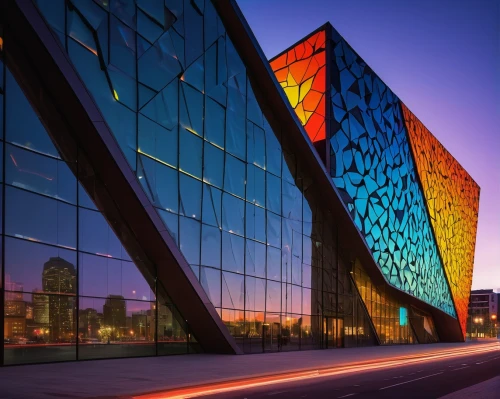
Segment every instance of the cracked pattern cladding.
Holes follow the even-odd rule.
[[[325,113],[326,72],[325,31],[319,31],[276,58],[270,62],[271,67],[302,124],[303,124],[308,135],[313,142],[325,140],[326,136]]]
[[[438,308],[455,317],[456,313],[426,209],[425,200],[420,190],[400,106],[400,101],[381,80],[338,34],[334,33],[332,42],[331,77],[332,126],[331,147],[331,176],[352,216],[365,239],[386,280],[394,286]]]
[[[469,175],[454,158],[432,134],[413,114],[405,105],[401,103],[405,122],[420,179],[423,189],[434,232],[444,265],[463,333],[465,334],[473,267],[479,203],[479,187]]]

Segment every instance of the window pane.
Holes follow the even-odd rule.
[[[266,311],[271,312],[281,312],[281,283],[273,281],[267,280],[267,292]]]
[[[267,172],[266,177],[266,205],[267,209],[277,214],[281,214],[281,180],[277,177]]]
[[[185,172],[200,179],[202,178],[202,148],[203,140],[196,135],[184,129],[180,129],[180,170]]]
[[[201,218],[202,183],[201,182],[186,175],[181,172],[179,176],[180,192],[180,206],[179,213],[184,216],[189,217],[200,220]]]
[[[209,224],[221,228],[222,226],[222,220],[221,216],[222,206],[222,192],[219,190],[206,184],[203,184],[203,213],[202,217],[203,223]]]
[[[206,225],[202,225],[202,253],[201,264],[205,266],[210,266],[220,268],[221,262],[221,233],[219,228]]]
[[[265,310],[265,304],[266,280],[250,277],[245,277],[246,283],[246,310]]]
[[[222,232],[222,269],[240,273],[244,273],[244,238],[226,232]]]
[[[224,187],[223,186],[224,156],[224,152],[221,150],[205,142],[204,147],[204,174],[203,179],[204,181],[220,188]]]
[[[245,273],[248,275],[266,278],[266,245],[250,240],[246,240],[246,266]]]
[[[226,158],[224,180],[224,190],[233,194],[237,195],[238,197],[245,198],[245,164],[241,161],[227,154],[226,153]]]
[[[5,233],[10,235],[62,246],[70,248],[76,248],[76,207],[56,200],[10,187],[6,187],[6,210]]]
[[[11,145],[7,145],[6,150],[7,155],[6,176],[6,182],[12,185],[69,202],[76,205],[76,180],[73,174],[65,162],[49,157],[37,154]]]
[[[122,247],[120,242],[101,213],[95,211],[79,208],[79,249],[91,253],[116,258],[122,258]]]
[[[244,277],[243,275],[226,272],[222,272],[222,307],[234,309],[244,309]]]
[[[209,98],[206,98],[205,121],[205,138],[210,142],[215,144],[220,147],[224,148],[225,117],[225,112],[224,108],[214,101]]]
[[[4,364],[8,365],[13,364],[32,363],[76,360],[76,297],[64,295],[37,294],[39,293],[26,294],[5,292],[4,318]]]
[[[57,151],[36,114],[21,89],[18,85],[11,73],[7,69],[6,74],[6,92],[8,96],[8,101],[6,101],[6,141],[14,143],[54,157],[60,157]]]
[[[280,281],[281,273],[281,252],[279,249],[268,246],[267,251],[267,278],[270,279]]]
[[[191,264],[199,265],[200,261],[200,231],[201,223],[191,218],[179,217],[180,225],[179,224],[180,236],[180,248],[188,263]]]
[[[76,294],[76,252],[52,246],[44,245],[23,240],[5,237],[5,289],[12,290],[30,292],[42,291],[53,293]]]
[[[223,193],[223,229],[232,233],[243,235],[244,233],[244,201],[241,200],[227,193]]]
[[[203,287],[214,307],[221,307],[221,274],[220,270],[205,267],[201,267],[201,274],[200,279]]]
[[[138,143],[140,151],[149,155],[174,167],[177,167],[177,156],[178,152],[177,143],[177,128],[176,126],[169,130],[164,128],[158,124],[139,114],[138,139]]]

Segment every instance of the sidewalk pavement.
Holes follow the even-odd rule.
[[[212,355],[206,354],[158,357],[100,360],[6,367],[0,368],[0,398],[11,399],[82,398],[128,398],[135,395],[197,385],[208,384],[245,378],[279,374],[289,372],[304,371],[343,366],[350,364],[374,362],[393,357],[416,357],[426,354],[486,343],[474,341],[465,343],[445,343],[422,345],[402,345],[323,350],[242,355]]]
[[[442,397],[439,399],[467,399],[471,398],[478,399],[498,399],[500,395],[500,376],[491,379],[483,382],[458,391],[452,393]]]

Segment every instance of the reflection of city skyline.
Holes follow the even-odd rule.
[[[31,293],[25,292],[23,283],[12,281],[10,274],[5,274],[4,344],[47,343],[75,343],[78,335],[79,342],[94,342],[129,341],[138,339],[150,341],[154,340],[154,327],[158,318],[158,332],[160,340],[163,336],[182,335],[181,331],[172,331],[172,315],[167,306],[160,306],[158,311],[154,302],[140,302],[126,299],[122,294],[108,294],[106,298],[77,297],[77,275],[75,265],[60,256],[51,257],[43,265],[41,276],[41,289],[35,287]],[[77,310],[77,298],[79,302],[79,309]],[[93,306],[86,306],[90,301]]]

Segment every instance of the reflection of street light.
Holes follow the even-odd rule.
[[[476,338],[478,338],[478,334],[477,327],[478,324],[482,324],[483,322],[483,318],[479,317],[475,317],[477,318],[474,318],[474,322],[476,326]]]
[[[497,334],[496,327],[496,323],[497,315],[493,314],[494,315],[491,315],[490,331],[490,335],[492,335],[491,332],[491,325],[494,324],[494,331],[493,329],[496,338]]]

